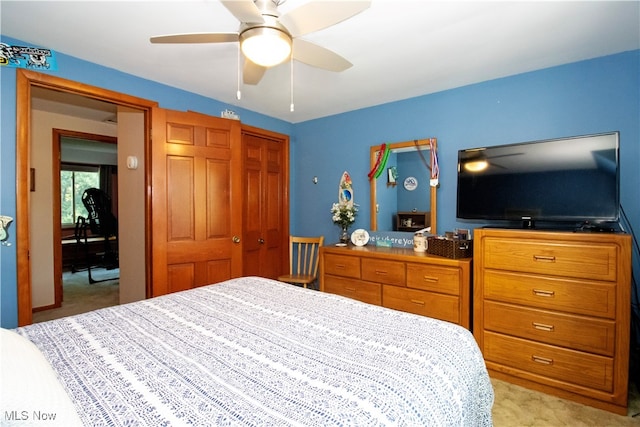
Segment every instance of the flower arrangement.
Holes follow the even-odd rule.
[[[346,228],[355,222],[357,211],[358,213],[357,204],[337,203],[333,203],[331,210],[333,222],[340,225],[341,227]]]

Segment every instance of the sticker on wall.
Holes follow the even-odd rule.
[[[348,172],[346,170],[342,175],[339,186],[339,194],[338,199],[340,204],[349,206],[353,206],[353,192],[352,181]]]
[[[52,50],[38,47],[10,45],[5,43],[0,43],[0,65],[15,68],[22,68],[53,71],[57,71],[57,64],[55,54]]]
[[[407,191],[411,191],[415,190],[418,186],[418,180],[414,177],[410,176],[412,177],[407,177],[404,181],[404,187]]]
[[[13,218],[8,216],[0,216],[0,243],[4,246],[11,246],[11,244],[8,240],[9,236],[8,229],[13,220]]]

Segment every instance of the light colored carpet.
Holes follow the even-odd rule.
[[[86,271],[73,273],[69,272],[63,272],[63,299],[62,306],[59,308],[35,312],[33,314],[33,323],[51,320],[119,304],[119,269],[108,270],[102,269],[92,269],[92,277],[94,280],[115,279],[97,283],[89,284],[88,276]]]
[[[494,427],[559,427],[563,426],[580,427],[613,427],[640,426],[640,415],[634,417],[632,416],[640,412],[640,395],[634,385],[630,385],[628,416],[623,416],[531,390],[496,379],[491,379],[494,387],[495,398],[493,412]]]

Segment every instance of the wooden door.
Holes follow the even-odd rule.
[[[242,138],[243,150],[244,189],[243,240],[243,275],[247,276],[252,275],[266,277],[274,279],[288,271],[288,231],[289,227],[288,176],[288,136],[243,126]]]
[[[152,226],[150,231],[152,238],[152,280],[150,294],[155,296],[222,281],[242,274],[241,214],[242,210],[241,136],[239,121],[213,117],[191,112],[180,112],[155,108],[152,117]]]

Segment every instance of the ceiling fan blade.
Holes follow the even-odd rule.
[[[253,0],[221,0],[221,2],[239,21],[243,23],[247,22],[252,23],[263,23],[264,19],[260,10],[256,5]]]
[[[312,32],[331,26],[347,19],[369,8],[371,1],[312,1],[299,7],[280,17],[280,21],[287,29],[293,37],[299,37]]]
[[[263,67],[254,63],[248,59],[245,58],[243,69],[243,83],[251,85],[257,85],[260,81],[268,68]]]
[[[293,39],[293,55],[294,59],[314,67],[336,72],[340,72],[350,68],[353,64],[341,56],[330,50],[313,43],[299,39]]]
[[[187,34],[180,34],[156,36],[150,38],[150,43],[214,43],[237,42],[240,36],[236,33],[189,33]]]

